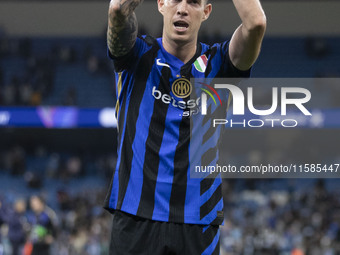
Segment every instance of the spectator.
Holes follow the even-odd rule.
[[[6,207],[0,205],[0,217],[8,226],[9,231],[8,232],[8,237],[11,244],[12,248],[13,255],[20,255],[24,244],[26,240],[26,233],[28,225],[26,214],[26,201],[20,198],[15,201],[13,208],[6,209]]]
[[[99,61],[97,57],[94,55],[93,55],[89,57],[87,61],[87,65],[88,71],[92,74],[97,74],[99,65]]]
[[[19,91],[20,95],[20,104],[25,105],[25,106],[29,105],[32,95],[32,89],[31,85],[27,82],[21,84]]]
[[[26,164],[26,155],[25,151],[22,147],[18,146],[16,146],[12,148],[9,153],[9,168],[12,175],[21,175],[25,172]]]
[[[73,86],[69,88],[68,89],[65,96],[64,95],[63,105],[68,106],[73,106],[77,105],[77,91]]]
[[[32,106],[36,106],[40,105],[42,100],[42,96],[40,91],[36,89],[36,91],[35,89],[31,95],[30,102],[30,103]]]
[[[10,83],[4,86],[2,94],[3,94],[3,100],[4,104],[8,106],[16,104],[15,103],[15,85],[12,83]]]
[[[32,212],[29,216],[28,220],[31,225],[31,234],[30,236],[33,247],[32,255],[50,255],[50,247],[54,239],[55,231],[56,231],[55,227],[55,223],[56,217],[54,212],[47,206],[42,198],[38,196],[32,196],[30,199],[30,205]]]

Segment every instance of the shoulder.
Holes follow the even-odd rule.
[[[208,65],[207,70],[216,70],[216,77],[249,77],[250,75],[251,69],[244,71],[237,69],[232,63],[229,56],[229,47],[230,39],[225,41],[221,42],[210,45],[201,43],[202,49],[203,54],[208,58]]]
[[[227,40],[226,41],[215,43],[210,47],[213,49],[219,50],[223,52],[227,52],[229,48],[229,42],[231,41]]]
[[[109,57],[113,60],[114,66],[116,72],[120,72],[124,70],[132,70],[143,57],[144,55],[152,49],[155,49],[152,51],[157,51],[158,47],[157,39],[153,38],[152,36],[146,35],[138,35],[135,43],[132,49],[125,55],[118,58],[116,58],[109,54]]]
[[[138,35],[137,38],[138,39],[142,41],[148,45],[151,46],[157,46],[158,44],[158,42],[157,41],[162,38],[157,38],[157,39],[149,35]]]
[[[211,44],[208,44],[200,42],[200,44],[202,48],[202,53],[215,56],[217,52],[218,54],[217,55],[223,56],[227,55],[227,53],[229,49],[229,40],[227,40],[227,41],[215,43],[210,45]]]

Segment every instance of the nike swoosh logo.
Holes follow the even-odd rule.
[[[160,57],[158,60],[157,58],[156,64],[160,66],[164,66],[170,68],[170,66],[169,65],[165,63],[161,63],[160,61]]]

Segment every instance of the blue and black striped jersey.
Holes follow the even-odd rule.
[[[113,58],[115,71],[117,98],[116,111],[118,123],[118,152],[117,164],[105,202],[105,208],[111,211],[120,210],[141,217],[158,221],[162,221],[193,224],[221,224],[224,216],[220,212],[223,208],[220,178],[208,179],[190,178],[189,169],[190,120],[186,113],[195,106],[196,102],[189,99],[189,89],[186,83],[192,78],[241,77],[249,77],[250,71],[240,71],[233,66],[228,55],[228,42],[217,44],[210,46],[198,42],[196,53],[190,61],[185,63],[163,49],[161,38],[155,39],[148,36],[138,37],[132,50],[125,56],[121,58]]]

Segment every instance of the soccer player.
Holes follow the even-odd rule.
[[[163,31],[162,38],[155,39],[149,36],[137,36],[137,21],[134,10],[142,0],[110,0],[107,38],[109,54],[114,63],[117,98],[116,111],[118,122],[118,155],[117,164],[105,202],[105,208],[113,213],[113,219],[110,254],[219,254],[219,226],[223,220],[223,207],[220,178],[210,179],[200,179],[190,178],[189,172],[190,114],[184,114],[196,107],[197,102],[188,100],[193,89],[189,78],[242,77],[249,77],[251,67],[258,56],[266,26],[266,19],[259,0],[232,0],[243,23],[235,31],[230,41],[215,44],[211,46],[196,42],[201,23],[209,18],[213,5],[206,0],[157,0],[158,10],[163,16]]]

